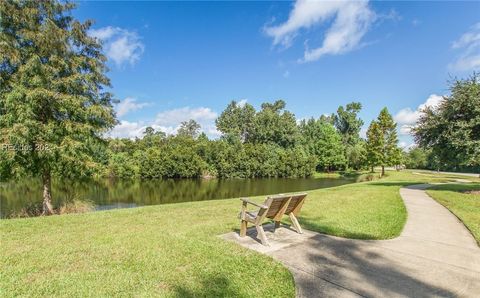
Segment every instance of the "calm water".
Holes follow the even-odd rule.
[[[354,180],[346,179],[319,178],[286,179],[277,178],[273,179],[235,179],[219,180],[215,179],[209,180],[196,179],[140,180],[116,180],[110,179],[81,181],[53,180],[52,191],[55,204],[74,199],[89,200],[94,202],[98,210],[118,208],[127,208],[139,206],[183,202],[233,198],[291,192],[331,187],[354,182]],[[0,183],[0,217],[4,218],[9,216],[13,212],[17,212],[28,205],[40,203],[42,195],[42,187],[39,179],[29,179],[20,181],[11,181],[4,183]]]

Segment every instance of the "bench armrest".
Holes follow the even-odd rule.
[[[240,200],[244,202],[245,203],[251,204],[257,207],[264,209],[268,209],[268,206],[266,206],[262,204],[260,204],[253,202],[246,198],[241,198]]]

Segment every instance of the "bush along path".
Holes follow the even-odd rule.
[[[298,296],[338,296],[347,297],[364,296],[373,297],[387,296],[391,297],[402,296],[416,297],[439,296],[449,296],[473,297],[480,293],[480,249],[472,236],[462,223],[448,210],[428,196],[424,190],[430,185],[422,184],[400,188],[400,193],[408,212],[408,219],[400,237],[389,240],[354,240],[319,234],[299,244],[269,253],[275,258],[283,262],[294,274]]]

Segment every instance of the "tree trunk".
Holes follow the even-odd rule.
[[[372,166],[371,169],[371,173],[374,173],[374,166]]]
[[[382,169],[381,176],[383,177],[385,174],[385,168],[382,164]]]
[[[43,183],[43,215],[50,215],[54,213],[53,208],[51,202],[51,178],[50,171],[48,170],[44,170],[42,177]]]

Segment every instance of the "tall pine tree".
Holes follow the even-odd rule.
[[[95,165],[92,156],[92,144],[99,141],[103,133],[115,124],[115,116],[112,106],[112,95],[104,89],[110,84],[106,74],[106,59],[101,52],[101,46],[98,41],[87,34],[91,21],[82,23],[74,19],[70,12],[75,6],[71,3],[61,3],[55,0],[33,1],[16,1],[6,0],[0,6],[0,143],[12,169],[19,169],[42,177],[43,185],[43,206],[44,214],[50,214],[54,211],[52,207],[51,178],[55,166],[59,164],[66,165],[73,171],[84,173]]]
[[[384,146],[384,141],[381,130],[379,125],[377,121],[372,121],[367,131],[367,141],[366,145],[367,153],[367,160],[372,172],[374,171],[374,167],[381,163],[381,153]]]
[[[385,173],[385,166],[400,164],[401,152],[398,146],[397,125],[394,121],[387,108],[385,106],[381,111],[376,121],[372,121],[367,132],[367,149],[368,161],[371,167],[378,166],[378,165],[382,167],[382,177]]]

